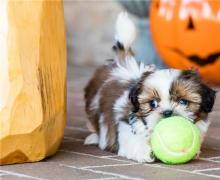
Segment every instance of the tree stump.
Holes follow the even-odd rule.
[[[23,1],[1,0],[0,3],[0,164],[7,164],[38,161],[46,157],[54,154],[57,150],[63,136],[66,117],[66,44],[64,23],[63,6],[62,1],[34,0]]]

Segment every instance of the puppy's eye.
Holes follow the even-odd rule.
[[[152,109],[154,109],[158,107],[158,103],[156,99],[154,99],[150,101],[149,104]]]
[[[179,99],[178,103],[185,106],[188,105],[189,101],[185,99]]]

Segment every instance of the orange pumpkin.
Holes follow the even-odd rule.
[[[153,0],[151,6],[150,14],[151,30],[154,42],[159,55],[164,59],[165,63],[174,68],[184,69],[193,67],[197,69],[205,80],[213,83],[220,84],[220,0]]]

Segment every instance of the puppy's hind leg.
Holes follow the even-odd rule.
[[[97,133],[92,133],[88,136],[87,136],[84,142],[85,145],[97,145],[99,142],[99,137]]]

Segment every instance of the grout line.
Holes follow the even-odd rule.
[[[144,180],[144,179],[136,177],[132,177],[123,175],[116,173],[112,173],[104,171],[97,170],[87,169],[89,171],[95,173],[100,173],[98,174],[102,173],[101,174],[114,176],[125,179],[136,180]]]
[[[215,159],[220,158],[220,156],[213,156],[215,157],[205,158],[198,158],[200,159],[207,160],[211,160]]]
[[[69,153],[77,154],[87,156],[98,158],[103,159],[114,159],[109,157],[115,157],[110,155],[111,156],[99,156],[86,153],[82,153],[73,151],[65,150],[66,149],[61,149],[58,151]],[[116,155],[115,155],[116,157],[118,156]],[[113,160],[118,160],[116,159],[115,159]],[[127,162],[129,162],[128,160]]]
[[[122,178],[110,177],[106,177],[108,178],[102,178],[90,179],[87,180],[117,180]]]
[[[137,165],[142,163],[131,163],[129,164],[111,164],[107,165],[93,166],[82,167],[82,169],[96,168],[101,168],[104,167],[102,168],[107,167],[119,167],[124,166]]]
[[[214,160],[219,158],[220,160],[220,156],[217,156],[209,158],[210,160]]]
[[[78,122],[81,121],[83,122],[84,120],[86,123],[87,119],[86,117],[77,116],[79,117],[74,116],[70,116],[72,117],[69,117],[68,121],[69,119],[71,123],[71,121],[76,121],[77,119]],[[67,124],[67,126],[65,127],[71,126],[69,127],[74,127],[78,128],[79,127],[80,128],[82,127],[77,125],[76,126],[71,124]],[[83,129],[88,129],[86,128],[82,128]],[[73,114],[74,114],[74,113],[73,112]]]
[[[104,171],[90,169],[86,169],[78,168],[74,166],[64,165],[66,164],[59,164],[65,167],[73,168],[75,169],[87,171],[92,172],[98,174],[108,175],[115,176],[118,178],[128,179],[133,180],[143,180],[143,179],[135,177],[132,177],[116,173],[112,173]]]
[[[58,151],[63,152],[75,154],[87,156],[98,158],[102,158],[102,156],[98,156],[90,154],[77,152],[73,151],[71,151],[62,149]]]
[[[202,158],[197,159],[199,160],[211,162],[220,163],[220,161],[216,161],[212,159]]]
[[[1,172],[0,177],[9,175],[10,174],[2,173]]]
[[[212,177],[220,179],[220,176],[217,175],[207,174],[201,172],[197,172],[196,174],[206,176]]]
[[[220,170],[220,168],[206,168],[208,169],[195,170],[191,172],[200,172],[207,171],[216,170]]]
[[[212,114],[216,115],[220,115],[220,111],[219,110],[215,110],[211,112],[213,113]],[[211,116],[211,115],[210,114],[210,116]]]
[[[17,173],[9,171],[4,170],[0,170],[0,172],[5,173],[7,175],[11,175],[25,178],[29,178],[39,180],[45,180],[47,179],[36,177],[31,176],[19,173]]]
[[[58,151],[63,152],[69,153],[81,155],[88,156],[96,158],[104,159],[108,160],[112,160],[122,162],[126,162],[132,164],[132,161],[128,160],[122,160],[113,158],[112,159],[110,155],[110,157],[106,156],[98,156],[90,154],[77,152],[73,151],[65,150],[62,149]],[[115,155],[117,156],[115,157],[121,157],[119,156]],[[136,162],[133,162],[134,165]]]
[[[101,178],[89,179],[88,180],[117,180],[122,178],[118,178],[116,179],[116,177],[109,177],[105,178]]]
[[[180,169],[173,168],[169,167],[161,166],[162,165],[154,166],[155,165],[152,166],[152,164],[144,164],[144,165],[152,167],[164,168],[164,169],[175,170],[181,172],[192,174],[197,175],[201,175],[205,176],[210,177],[220,178],[220,176],[208,174],[203,173],[199,172],[194,172],[197,170],[191,171]]]
[[[105,156],[99,156],[102,158],[111,158],[114,157],[112,158],[116,157],[120,157],[117,155],[107,155]]]
[[[149,164],[146,163],[142,165],[153,167],[162,168],[173,170],[176,170],[182,172],[193,174],[197,175],[201,175],[211,177],[217,177],[219,178],[220,176],[213,175],[207,174],[196,172],[190,171],[179,169],[172,168],[159,165],[160,164]],[[83,155],[94,157],[104,159],[109,159],[118,161],[123,162],[131,162],[129,161],[123,160],[107,157],[97,156],[89,154],[76,152],[63,150],[59,150],[61,151],[71,153]],[[217,161],[209,160],[205,159],[205,162],[206,161],[215,162]],[[200,158],[200,160],[204,160],[204,159]],[[87,170],[91,170],[89,169],[84,169]],[[120,157],[119,155],[118,157]]]
[[[220,140],[220,137],[218,136],[213,136],[207,135],[207,138],[210,138]]]
[[[117,159],[113,157],[114,158],[108,157],[103,159],[106,159],[113,160],[122,162],[133,163],[131,162],[135,163],[137,162],[134,162],[128,159],[128,160],[121,159]],[[116,157],[120,157],[122,156],[118,156]]]
[[[64,136],[64,139],[68,140],[77,141],[81,141],[79,142],[85,141],[83,139],[75,138],[67,136]]]
[[[81,132],[86,132],[90,133],[90,131],[84,128],[79,127],[67,126],[66,125],[66,129],[74,130],[83,131]]]

